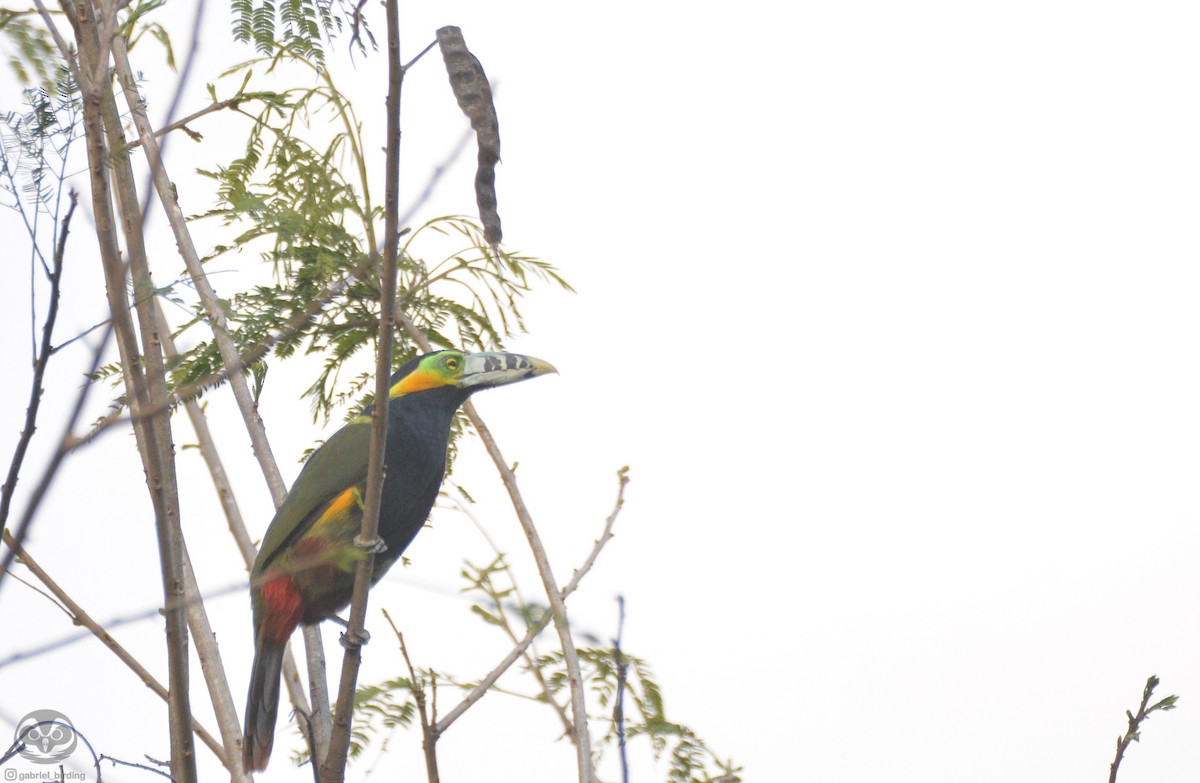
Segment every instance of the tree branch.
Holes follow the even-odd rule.
[[[183,551],[184,595],[188,622],[223,742],[227,751],[222,760],[230,774],[232,783],[249,783],[251,778],[234,759],[240,757],[241,726],[226,676],[216,639],[207,615],[186,547]]]
[[[1143,696],[1139,706],[1137,714],[1127,711],[1128,727],[1126,733],[1117,739],[1117,748],[1114,760],[1110,766],[1110,772],[1109,783],[1116,783],[1118,769],[1131,742],[1140,741],[1141,726],[1154,711],[1167,711],[1175,708],[1178,697],[1174,695],[1165,698],[1150,706],[1150,700],[1160,681],[1157,676],[1151,676],[1144,687]]]
[[[77,603],[65,591],[29,554],[8,531],[4,531],[2,540],[30,571],[53,595],[67,611],[74,624],[83,626],[116,655],[149,688],[165,702],[169,701],[169,692],[143,665],[118,642]],[[191,729],[224,765],[228,766],[223,745],[192,716]]]
[[[563,653],[571,695],[573,730],[571,734],[576,746],[579,779],[581,783],[593,783],[595,779],[592,763],[583,681],[577,653],[572,638],[565,604],[554,577],[550,563],[535,526],[518,487],[515,475],[505,460],[489,429],[469,401],[464,407],[500,475],[529,543],[550,604]]]
[[[49,359],[52,353],[52,338],[58,312],[66,243],[72,218],[78,202],[77,194],[72,190],[70,194],[70,205],[61,225],[59,238],[56,246],[50,278],[49,304],[42,332],[42,341],[36,356],[24,426],[13,455],[5,482],[0,491],[0,533],[5,530],[13,496],[28,447],[36,430],[38,412],[43,394],[43,382]]]
[[[439,737],[468,709],[486,694],[504,672],[523,655],[535,639],[554,617],[553,611],[548,611],[538,620],[531,623],[525,636],[472,690],[457,706],[431,728]],[[606,520],[604,528],[585,561],[574,573],[571,579],[559,594],[564,602],[575,590],[593,566],[604,547],[613,536],[612,530],[624,504],[624,492],[629,480],[627,467],[623,467],[618,473],[618,492],[614,508]]]
[[[256,548],[248,533],[203,410],[195,399],[189,399],[184,405],[197,439],[198,448],[208,468],[231,533],[248,571],[256,556]],[[290,643],[284,653],[283,668],[283,680],[294,708],[302,716],[312,713],[301,682],[298,668]],[[168,357],[174,359],[179,355],[169,331],[162,335],[164,349]],[[203,634],[193,626],[193,633],[197,638],[197,649],[203,665],[204,661],[200,638]],[[222,668],[213,672],[225,684],[221,687],[228,689],[226,672]],[[235,709],[231,717],[235,727],[239,725],[239,716]],[[235,731],[235,744],[241,740],[241,731]],[[221,730],[228,744],[227,730],[222,723]],[[156,298],[156,305],[162,318],[161,304]],[[230,758],[241,759],[241,753],[233,753]],[[206,666],[204,675],[210,676]],[[243,774],[238,763],[238,774]]]
[[[246,100],[245,96],[240,93],[231,98],[216,102],[180,120],[171,123],[155,131],[154,136],[160,138],[175,130],[183,129],[194,137],[199,135],[186,129],[187,125],[208,114],[230,108],[236,109],[240,103]],[[142,145],[141,138],[130,141],[126,144],[126,149],[131,149]]]
[[[188,783],[197,779],[194,748],[189,727],[191,722],[188,621],[186,608],[182,602],[186,580],[173,438],[168,414],[164,411],[134,424],[154,508],[164,595],[170,699],[168,716],[171,733],[171,771],[177,783]],[[132,389],[139,405],[161,405],[168,397],[166,372],[159,335],[164,330],[158,319],[153,297],[154,288],[143,232],[143,212],[138,199],[134,173],[128,154],[108,155],[109,174],[116,200],[129,261],[129,275],[136,294],[134,304],[141,344],[141,367],[124,368],[127,388]],[[121,117],[110,82],[105,81],[100,92],[100,110],[109,150],[121,150],[125,144]],[[100,17],[101,36],[109,26],[115,28],[115,12],[112,17]],[[125,274],[124,266],[105,272],[110,281]],[[122,36],[116,36],[111,45],[114,54],[126,45]]]
[[[396,626],[386,609],[382,609],[383,615],[399,641],[399,645],[410,675],[411,690],[417,707],[422,729],[424,754],[426,763],[428,783],[440,783],[436,752],[437,734],[433,732],[423,688],[411,661],[403,635]],[[436,722],[436,704],[432,718]]]
[[[140,98],[133,89],[133,72],[130,66],[124,40],[117,39],[113,48],[115,65],[152,172],[154,185],[171,227],[178,247],[206,313],[236,401],[252,443],[252,449],[260,466],[276,507],[281,505],[287,492],[243,372],[242,359],[228,330],[224,311],[204,271],[162,160],[160,149]],[[328,694],[325,686],[324,657],[319,633],[315,628],[305,627],[304,636],[308,652],[309,680],[312,687],[312,701],[310,750],[314,759],[320,761],[327,743],[329,724]]]
[[[384,214],[385,219],[383,256],[380,287],[380,320],[376,369],[376,383],[366,489],[361,530],[354,543],[365,548],[368,555],[357,563],[348,627],[343,637],[345,649],[329,750],[320,768],[320,783],[341,783],[345,777],[356,686],[361,659],[361,644],[365,637],[365,616],[377,542],[380,505],[384,478],[395,317],[398,267],[398,198],[399,184],[400,104],[403,73],[400,62],[398,0],[386,0],[388,59],[388,76]]]
[[[69,444],[75,440],[73,431],[80,417],[93,385],[89,380],[80,390],[56,448],[41,476],[31,492],[30,497],[13,537],[18,546],[23,544],[34,519],[60,468],[63,460],[70,451]],[[86,376],[92,378],[100,365],[106,346],[113,333],[111,322],[105,329],[100,343],[95,348],[90,368]],[[0,557],[0,586],[8,571],[14,556],[14,550],[10,549]]]

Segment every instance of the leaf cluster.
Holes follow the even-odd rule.
[[[412,696],[413,687],[410,679],[401,677],[357,689],[355,697],[355,718],[353,723],[350,750],[350,758],[357,758],[369,744],[373,735],[381,731],[389,731],[396,728],[407,728],[412,725],[416,712],[416,706]]]
[[[619,736],[616,706],[618,689],[634,707],[633,711],[623,710],[624,719],[623,732],[629,738],[644,737],[649,741],[656,759],[666,758],[668,763],[667,782],[672,783],[712,783],[715,779],[727,783],[735,783],[739,769],[731,760],[721,760],[690,726],[667,719],[662,690],[646,660],[611,647],[580,647],[577,652],[586,677],[602,711],[591,719],[605,724],[606,731],[597,744],[599,751],[615,746]],[[554,651],[538,658],[537,665],[548,673],[547,680],[554,694],[568,688],[566,669],[562,663],[562,652]]]
[[[0,40],[8,44],[5,48],[11,49],[6,58],[9,66],[19,83],[26,85],[38,85],[49,88],[54,83],[61,64],[58,52],[48,32],[39,24],[32,22],[34,12],[5,9],[0,9]]]
[[[228,331],[243,354],[266,344],[279,360],[299,353],[320,355],[323,368],[306,390],[316,419],[328,419],[336,408],[350,405],[353,416],[369,399],[355,408],[371,378],[364,370],[346,369],[367,349],[372,354],[380,316],[376,281],[381,255],[377,241],[382,211],[373,205],[361,129],[352,109],[321,66],[308,63],[321,80],[319,86],[280,92],[245,90],[253,74],[248,63],[240,92],[248,101],[237,110],[252,121],[243,152],[225,165],[199,172],[216,182],[217,205],[192,219],[215,219],[238,231],[229,242],[217,245],[206,258],[207,265],[254,248],[270,267],[273,280],[237,293],[222,302]],[[461,216],[443,216],[401,233],[398,257],[398,309],[434,346],[481,350],[503,349],[505,340],[525,329],[519,302],[539,280],[570,288],[550,264],[518,253],[493,249],[476,221]],[[223,366],[213,341],[207,339],[183,356],[173,369],[173,384],[182,387],[213,376]],[[397,339],[393,367],[407,361],[417,351],[411,342]],[[201,322],[205,315],[198,309],[184,329]]]
[[[348,26],[353,30],[353,39],[361,50],[366,49],[361,36],[365,35],[372,48],[376,44],[361,10],[361,5],[353,2],[339,2],[341,13],[335,13],[331,0],[232,0],[231,7],[233,19],[232,30],[235,41],[252,43],[259,53],[270,54],[282,47],[292,49],[297,55],[319,61],[324,59],[324,44],[331,41]]]
[[[42,87],[22,89],[26,110],[4,112],[0,117],[0,188],[14,197],[13,206],[24,212],[24,205],[28,204],[33,212],[51,212],[60,193],[68,149],[77,135],[80,116],[80,98],[78,88],[66,68],[59,69],[55,91]]]

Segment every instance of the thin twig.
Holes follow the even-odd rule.
[[[18,546],[24,543],[33,520],[56,477],[63,461],[70,452],[69,443],[75,439],[73,433],[94,384],[90,380],[82,385],[56,448],[41,476],[32,491],[28,502],[13,536]],[[106,346],[113,333],[111,322],[106,327],[101,339],[94,351],[91,365],[86,377],[92,377],[100,365]],[[0,584],[1,586],[14,556],[13,549],[0,556]]]
[[[402,66],[402,70],[406,72],[411,68],[426,54],[438,44],[436,39],[431,42],[414,57]]]
[[[431,729],[439,736],[475,703],[481,699],[494,684],[524,653],[553,617],[553,611],[547,611],[542,617],[531,623],[525,636],[446,716],[436,722]],[[624,491],[629,480],[627,467],[618,471],[618,492],[614,508],[607,518],[603,530],[583,564],[575,571],[571,579],[559,594],[564,602],[577,588],[581,581],[591,569],[604,547],[613,536],[613,528],[624,503]]]
[[[614,651],[617,667],[617,686],[615,698],[613,717],[617,735],[622,776],[622,783],[629,783],[629,772],[627,756],[624,710],[624,701],[628,669],[628,663],[621,648],[625,615],[625,604],[623,596],[618,595],[617,599],[618,603],[618,623],[616,636],[613,641]]]
[[[248,98],[240,94],[231,98],[215,102],[209,106],[197,111],[190,115],[156,130],[154,134],[156,138],[161,138],[176,130],[185,129],[187,125],[208,114],[223,110],[227,108],[236,108]],[[143,143],[140,138],[129,141],[126,145],[126,149],[131,149],[139,146]],[[191,131],[186,131],[191,135],[198,135]]]
[[[17,544],[13,536],[7,531],[3,535],[3,542],[54,596],[66,610],[75,624],[83,626],[107,647],[141,679],[144,684],[165,701],[169,700],[168,690],[153,677],[145,667],[117,641],[77,603],[65,591],[29,554],[23,547]],[[192,715],[192,729],[198,738],[210,749],[223,765],[227,765],[225,754],[221,743]]]
[[[42,331],[42,340],[36,356],[24,426],[13,455],[5,482],[0,492],[0,533],[5,530],[13,496],[28,447],[36,430],[38,412],[43,394],[44,377],[52,351],[52,339],[58,311],[66,244],[71,222],[79,198],[73,189],[70,194],[70,205],[61,225],[50,275],[49,303]]]
[[[241,756],[237,751],[242,735],[240,723],[215,635],[211,627],[186,546],[183,552],[183,563],[185,583],[184,590],[188,623],[210,699],[224,746],[229,750],[224,759],[233,783],[248,783],[252,779],[235,760]]]
[[[410,675],[411,689],[421,723],[423,739],[423,749],[426,763],[428,783],[439,783],[440,779],[437,766],[436,745],[439,736],[433,733],[423,687],[412,664],[403,635],[396,626],[387,610],[383,608],[382,613],[398,640],[401,651]],[[432,719],[436,722],[436,710]]]
[[[1156,676],[1150,676],[1145,686],[1137,714],[1127,711],[1128,728],[1125,734],[1117,739],[1117,748],[1114,760],[1110,766],[1110,772],[1109,783],[1115,783],[1119,767],[1131,742],[1140,741],[1141,726],[1155,711],[1167,711],[1175,708],[1178,698],[1174,695],[1166,697],[1152,705],[1149,703],[1155,689],[1161,680]]]
[[[342,279],[330,284],[317,296],[310,301],[304,310],[293,315],[283,327],[249,348],[239,356],[238,368],[239,372],[259,361],[280,341],[292,337],[305,327],[333,298],[342,292],[367,270],[370,264],[369,259],[364,259]],[[148,408],[143,415],[149,416],[196,398],[204,392],[229,380],[235,374],[227,366],[198,380],[180,387],[160,406]],[[72,450],[88,444],[115,425],[133,421],[135,417],[117,409],[99,422],[85,435],[71,440],[67,447]]]
[[[528,617],[528,605],[520,589],[515,576],[505,557],[474,513],[459,499],[448,493],[447,496],[460,512],[468,517],[495,553],[497,561],[503,564],[503,569],[509,580],[512,590],[516,597],[522,616]],[[552,706],[562,722],[565,734],[569,734],[572,729],[571,721],[564,708],[551,691],[540,667],[536,666],[533,659],[536,655],[536,645],[522,653],[529,670],[535,678],[542,692],[541,699]],[[497,614],[502,628],[514,644],[518,644],[520,640],[513,629],[506,613],[502,611]],[[493,588],[485,587],[484,592],[496,605],[500,605],[500,597]],[[462,494],[461,487],[455,486]],[[488,585],[492,584],[489,576]]]
[[[175,89],[163,121],[169,125],[175,115],[182,100],[184,91],[190,84],[190,76],[198,51],[203,22],[207,4],[206,0],[198,0],[195,5],[189,45],[182,69],[179,73]],[[153,190],[149,185],[158,173],[152,168],[147,175],[148,181],[143,189],[144,195],[141,207],[141,213],[143,224],[147,221]],[[164,157],[169,138],[163,138],[157,157],[160,166]],[[127,101],[132,87],[135,95],[137,94],[135,85],[131,82],[124,88]],[[127,57],[123,36],[120,56]]]

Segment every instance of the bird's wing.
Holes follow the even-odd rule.
[[[365,421],[353,420],[337,431],[311,455],[268,528],[253,567],[252,574],[260,574],[275,556],[310,527],[317,515],[313,513],[350,487],[363,482],[367,474],[371,426],[369,416]]]

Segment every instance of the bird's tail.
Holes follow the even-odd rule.
[[[256,642],[255,656],[247,702],[244,729],[243,762],[245,771],[261,771],[266,768],[271,753],[279,703],[281,672],[285,644],[267,638],[267,634],[259,633]]]

